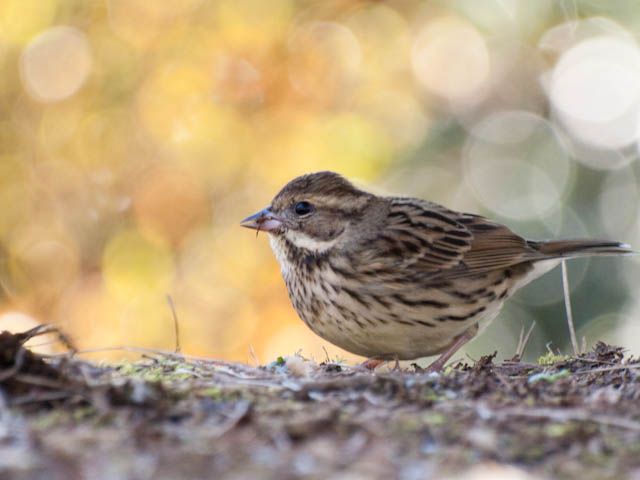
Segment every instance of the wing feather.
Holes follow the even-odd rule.
[[[529,260],[543,257],[539,251],[530,247],[526,240],[511,231],[506,227],[495,223],[481,216],[454,212],[440,205],[423,200],[404,198],[391,198],[387,224],[382,233],[368,242],[366,251],[358,256],[362,262],[360,266],[365,273],[378,276],[380,280],[393,276],[401,283],[400,276],[408,283],[417,279],[438,281],[443,277],[453,277],[470,276],[493,270],[505,268]]]

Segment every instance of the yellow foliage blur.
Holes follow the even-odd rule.
[[[2,0],[0,10],[0,330],[51,321],[67,331],[81,350],[122,345],[169,349],[175,346],[173,316],[166,297],[172,297],[179,323],[182,352],[247,362],[251,346],[262,363],[301,349],[306,356],[354,358],[314,336],[295,316],[266,239],[237,226],[240,220],[266,206],[282,185],[299,174],[327,168],[386,191],[416,195],[498,218],[532,236],[591,235],[639,244],[636,173],[640,103],[640,58],[634,26],[640,12],[622,2],[491,1],[404,1],[182,0],[169,2],[141,0]],[[585,320],[625,309],[625,319],[638,308],[625,294],[639,281],[637,263],[612,263],[617,281],[602,293],[598,309],[586,299]],[[542,283],[516,301],[518,314],[506,312],[505,321],[548,316],[548,303],[536,300],[536,292],[558,291]],[[564,334],[559,321],[538,333],[535,349],[551,338],[561,346]],[[492,339],[510,346],[521,323]],[[631,215],[608,216],[619,197]],[[600,275],[596,269],[574,285],[579,299],[582,283]],[[121,358],[124,352],[101,352],[98,357]],[[560,294],[551,299],[560,308]]]

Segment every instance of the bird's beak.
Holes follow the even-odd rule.
[[[255,229],[259,231],[270,232],[277,230],[284,224],[284,219],[283,219],[275,214],[267,207],[261,211],[244,219],[241,223],[241,226],[248,228]]]

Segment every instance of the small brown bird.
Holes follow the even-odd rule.
[[[498,313],[505,300],[530,281],[547,272],[565,258],[596,255],[634,253],[627,245],[617,242],[584,239],[548,241],[527,241],[504,226],[477,215],[457,212],[425,200],[414,198],[377,196],[357,188],[343,177],[333,172],[319,172],[301,176],[288,183],[275,197],[269,207],[243,220],[242,226],[267,232],[294,307],[301,319],[319,336],[350,352],[369,357],[371,367],[383,360],[407,360],[441,353],[428,369],[437,372],[456,351],[485,328]]]

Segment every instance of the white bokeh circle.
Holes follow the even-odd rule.
[[[541,117],[525,111],[506,111],[489,116],[478,123],[472,130],[464,151],[464,177],[466,182],[472,189],[479,201],[487,208],[502,216],[514,219],[523,220],[542,217],[558,206],[570,179],[571,168],[565,143],[552,124]]]
[[[23,51],[20,57],[20,69],[22,82],[25,88],[34,99],[44,102],[54,102],[63,100],[75,94],[84,84],[91,73],[92,61],[92,54],[86,35],[77,29],[66,26],[58,26],[46,30],[34,38]]]
[[[568,50],[560,57],[549,79],[549,96],[555,115],[571,136],[583,143],[597,148],[608,149],[621,149],[637,140],[638,122],[640,111],[640,51],[635,43],[621,36],[615,36],[600,36],[584,40]]]

